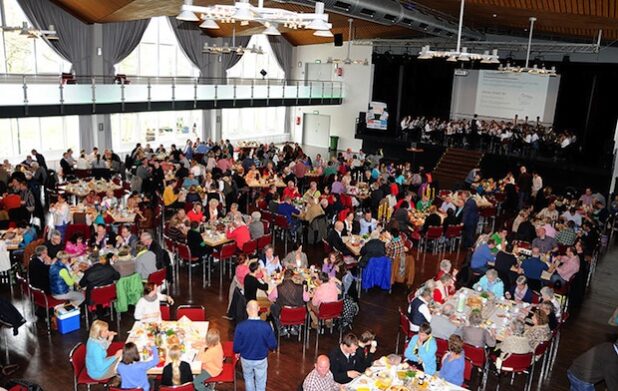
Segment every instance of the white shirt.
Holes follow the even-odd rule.
[[[77,160],[76,165],[76,169],[83,170],[88,169],[90,168],[90,164],[88,160],[85,158],[79,157]]]
[[[137,320],[144,322],[161,322],[160,301],[167,301],[167,296],[157,292],[157,299],[152,301],[148,301],[143,297],[139,299],[135,307],[134,318]]]
[[[61,226],[69,222],[69,214],[70,212],[69,207],[67,203],[63,203],[62,205],[53,207],[51,210],[53,214],[54,225],[57,226]]]

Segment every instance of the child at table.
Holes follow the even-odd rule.
[[[146,322],[158,322],[162,321],[160,307],[160,301],[166,301],[171,305],[174,303],[173,299],[169,296],[160,293],[157,285],[153,283],[146,283],[144,286],[144,295],[140,298],[135,307],[134,318],[139,321]]]
[[[118,365],[117,370],[118,374],[121,378],[121,388],[140,388],[144,391],[150,391],[150,383],[148,379],[147,371],[156,366],[159,362],[158,349],[156,346],[152,346],[151,351],[152,355],[152,359],[145,362],[141,362],[139,352],[137,347],[133,342],[129,342],[124,345],[122,352],[122,357],[121,361]]]
[[[204,391],[214,388],[209,385],[205,385],[204,381],[213,377],[219,376],[223,369],[224,356],[222,346],[220,342],[220,333],[218,329],[214,328],[209,328],[206,337],[205,344],[206,349],[199,353],[198,358],[202,365],[202,372],[194,378],[193,384],[196,391]]]
[[[161,385],[166,386],[174,386],[183,384],[194,381],[190,364],[180,359],[182,351],[179,345],[172,345],[169,350],[168,357],[170,362],[164,367],[161,381]]]

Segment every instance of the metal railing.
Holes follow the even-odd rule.
[[[124,103],[181,102],[215,101],[215,106],[217,101],[243,101],[264,100],[277,102],[295,100],[297,105],[300,100],[310,100],[315,104],[316,100],[335,99],[342,99],[344,92],[342,83],[337,81],[288,80],[270,79],[239,79],[191,77],[151,77],[118,75],[114,76],[74,76],[67,74],[62,76],[44,75],[1,75],[0,86],[3,92],[0,96],[0,106],[71,105],[93,104],[93,110],[97,104],[120,104],[124,107]]]

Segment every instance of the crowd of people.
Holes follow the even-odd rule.
[[[553,291],[569,285],[574,292],[585,283],[590,263],[607,220],[618,211],[618,198],[607,205],[605,198],[587,189],[580,195],[570,194],[554,195],[549,187],[522,166],[517,179],[511,173],[488,189],[479,170],[473,170],[466,180],[469,189],[437,189],[430,172],[409,163],[397,164],[385,161],[382,156],[346,151],[331,157],[309,157],[298,144],[234,146],[229,142],[195,141],[177,149],[137,144],[122,163],[104,167],[126,179],[131,191],[121,197],[93,192],[78,198],[102,216],[83,233],[66,234],[70,219],[66,196],[46,180],[33,180],[45,159],[34,150],[30,159],[15,167],[5,164],[0,170],[0,181],[8,190],[1,202],[10,217],[4,224],[24,238],[12,255],[16,261],[48,229],[25,263],[30,285],[76,307],[88,304],[91,290],[135,275],[140,298],[134,306],[133,318],[143,322],[160,322],[162,317],[159,301],[174,302],[164,287],[146,281],[156,270],[167,269],[168,283],[174,279],[170,256],[160,241],[161,235],[188,246],[192,255],[201,261],[213,260],[215,249],[207,243],[208,232],[218,231],[236,246],[237,260],[229,289],[227,318],[236,321],[234,351],[239,354],[247,391],[266,389],[268,352],[277,348],[276,335],[296,335],[300,329],[279,325],[278,315],[283,307],[307,307],[313,329],[333,326],[318,322],[319,305],[343,299],[344,307],[340,328],[351,324],[359,309],[358,288],[360,273],[374,258],[392,261],[390,281],[416,288],[413,251],[431,228],[462,227],[462,247],[468,250],[469,258],[458,270],[451,261],[442,260],[439,273],[409,297],[408,315],[413,336],[403,354],[406,360],[430,375],[436,374],[455,385],[463,384],[464,344],[495,349],[500,357],[531,351],[551,337],[551,331],[560,323],[563,304],[557,301]],[[116,334],[100,318],[92,324],[87,345],[86,366],[90,377],[99,380],[118,375],[122,387],[150,388],[146,372],[159,362],[158,349],[152,349],[150,361],[140,361],[136,345],[130,341],[112,357],[106,351]],[[303,390],[337,390],[363,373],[376,358],[377,336],[370,329],[357,336],[350,333],[327,355],[320,355],[303,383]],[[473,312],[464,326],[450,322],[454,309],[447,301],[464,285],[493,297],[535,303],[529,312],[529,326],[522,319],[511,322],[508,337],[498,344],[492,331],[481,327],[481,313]],[[210,328],[202,346],[202,372],[194,378],[187,363],[180,360],[179,347],[170,346],[161,384],[193,382],[196,390],[206,389],[205,381],[220,374],[223,357],[218,329]],[[505,131],[512,126],[481,121],[445,123],[420,119],[409,122],[408,127],[442,131],[448,137],[467,134],[468,144]],[[245,251],[245,245],[272,233],[274,220],[266,215],[284,217],[283,239],[294,243],[292,250],[280,258],[268,244],[254,255]],[[102,212],[123,205],[136,212],[135,224],[115,224]],[[303,237],[309,245],[325,242],[330,249],[322,261],[308,258],[303,249]],[[67,150],[61,164],[63,181],[75,181],[78,165]],[[96,150],[81,153],[85,160],[121,162],[116,153],[105,151],[102,158]],[[489,207],[501,210],[494,228],[480,217],[480,209]],[[437,358],[435,338],[447,340],[448,352]],[[518,134],[540,132],[541,127],[516,125]],[[357,253],[348,244],[350,237],[361,242]],[[33,219],[37,201],[42,212],[40,221]],[[261,308],[268,308],[269,322],[264,321]],[[98,318],[106,317],[104,309],[96,309]],[[553,273],[549,281],[542,278],[543,272]],[[307,277],[304,284],[297,279],[299,273]]]
[[[465,147],[501,154],[515,154],[535,157],[539,156],[567,158],[577,149],[577,136],[569,130],[558,131],[551,126],[547,126],[541,123],[539,118],[531,120],[526,117],[522,119],[515,116],[511,121],[479,119],[476,114],[472,119],[452,119],[448,120],[436,118],[406,116],[401,120],[400,125],[402,131],[410,133],[412,140],[435,143],[446,146]]]

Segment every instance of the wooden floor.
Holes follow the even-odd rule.
[[[569,386],[566,376],[566,371],[574,357],[595,344],[608,340],[615,340],[618,329],[608,326],[607,320],[618,303],[617,273],[618,269],[618,248],[614,247],[600,262],[591,287],[581,308],[573,310],[571,319],[563,330],[557,357],[551,376],[541,389],[556,390],[568,390]],[[69,350],[77,343],[87,340],[87,331],[83,325],[80,331],[64,335],[52,332],[50,337],[44,328],[44,322],[40,321],[37,327],[22,327],[17,337],[8,334],[11,362],[21,366],[15,377],[28,379],[40,384],[45,391],[65,391],[72,389],[72,372],[68,357]],[[397,284],[391,294],[376,289],[363,294],[360,303],[360,312],[355,321],[353,331],[359,334],[370,328],[377,334],[379,344],[378,355],[394,353],[398,324],[397,308],[406,305],[407,288]],[[268,384],[267,389],[273,391],[296,390],[304,377],[313,367],[315,334],[311,334],[310,347],[303,357],[301,344],[294,339],[282,339],[281,352],[269,355]],[[210,289],[202,290],[199,272],[195,270],[193,293],[194,301],[206,307],[209,320],[222,331],[222,337],[231,339],[233,335],[232,323],[220,317],[224,314],[227,304],[227,289],[230,280],[224,279],[224,293],[219,295],[218,278]],[[435,274],[437,258],[428,254],[423,275],[418,260],[415,286]],[[338,333],[327,334],[320,338],[320,353],[325,353],[337,344]],[[180,272],[183,279],[182,293],[175,295],[176,305],[186,303],[187,283],[186,269]],[[122,319],[119,340],[125,340],[127,331],[133,323],[132,317],[126,312]],[[505,390],[522,390],[524,386],[523,379],[516,379],[512,387],[505,378],[500,387]],[[321,248],[307,248],[310,262],[316,263],[324,257]],[[18,290],[14,288],[12,298],[14,303],[21,310],[21,302]],[[7,298],[12,297],[7,285],[0,287],[0,295]],[[495,376],[490,376],[487,390],[496,389]],[[238,390],[244,389],[240,370],[238,376]],[[218,389],[231,391],[232,385],[221,385]],[[275,252],[282,256],[283,246],[278,245]],[[1,358],[4,362],[4,350]],[[475,380],[472,389],[476,388]]]

